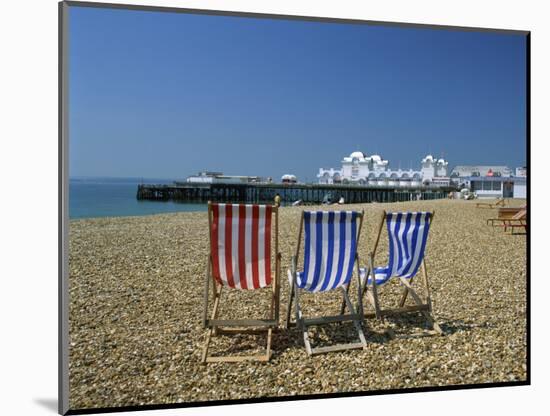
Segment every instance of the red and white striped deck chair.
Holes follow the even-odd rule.
[[[269,361],[271,354],[271,343],[272,329],[278,327],[279,313],[279,297],[280,253],[278,253],[278,207],[269,205],[221,204],[208,202],[208,211],[210,242],[210,254],[208,260],[205,288],[203,325],[207,330],[206,341],[202,356],[202,363],[223,361],[234,362],[248,360]],[[271,305],[267,318],[255,319],[218,319],[218,314],[222,290],[225,286],[230,290],[255,290],[272,285]],[[211,337],[219,334],[242,333],[257,333],[266,331],[267,337],[266,353],[261,355],[245,356],[209,356],[208,353]],[[211,319],[208,318],[209,285],[212,280],[214,301]]]

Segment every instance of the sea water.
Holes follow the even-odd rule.
[[[139,183],[158,184],[172,184],[174,180],[158,179],[128,178],[80,178],[69,178],[69,218],[74,219],[83,218],[106,217],[139,216],[173,212],[207,211],[207,204],[187,203],[181,203],[173,201],[152,201],[136,200],[137,191]]]

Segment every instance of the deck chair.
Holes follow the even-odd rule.
[[[286,323],[287,329],[291,324],[291,312],[294,299],[295,324],[302,330],[306,352],[308,356],[321,353],[366,347],[366,340],[361,326],[362,318],[360,314],[356,312],[350,300],[347,292],[353,273],[354,265],[358,266],[357,244],[363,220],[363,212],[345,211],[304,211],[301,218],[296,253],[292,258],[291,268],[288,272],[290,287],[290,293],[287,310]],[[350,311],[348,315],[343,314],[308,318],[304,318],[299,301],[300,291],[317,292],[324,292],[339,290]],[[312,348],[308,334],[308,326],[346,321],[352,321],[358,334],[359,342]],[[297,271],[297,264],[300,248],[302,229],[304,230],[304,262],[302,271]],[[362,290],[358,281],[358,301],[360,304]]]
[[[430,227],[434,212],[384,212],[380,224],[374,248],[368,257],[368,267],[360,269],[360,280],[368,301],[374,309],[374,313],[364,314],[365,319],[375,317],[382,320],[385,316],[413,312],[421,312],[437,334],[441,334],[442,330],[434,318],[433,313],[428,278],[424,256]],[[378,290],[393,278],[403,286],[403,293],[397,308],[382,310],[378,299]],[[374,259],[384,222],[386,223],[389,240],[389,261],[387,266],[374,268]],[[426,294],[424,302],[412,286],[413,280],[421,267]],[[406,299],[410,293],[416,305],[405,306]]]
[[[526,206],[515,208],[500,208],[498,212],[498,218],[491,218],[487,219],[487,224],[494,226],[501,226],[505,227],[508,222],[519,221],[524,220],[526,213]]]
[[[279,281],[281,256],[278,250],[278,208],[269,205],[217,204],[208,202],[208,210],[210,245],[210,253],[208,258],[204,294],[203,326],[207,331],[201,362],[236,362],[248,360],[269,361],[271,354],[271,346],[272,330],[278,326],[279,316]],[[256,290],[270,285],[273,289],[271,295],[271,305],[267,318],[234,320],[228,319],[218,319],[219,307],[223,288],[230,290]],[[208,353],[211,337],[220,334],[245,333],[267,333],[266,354],[251,356],[209,356]],[[211,318],[208,319],[209,283],[212,282],[213,308]],[[272,233],[274,237],[275,267],[272,271]]]
[[[501,197],[499,198],[498,198],[496,202],[492,203],[484,202],[480,202],[476,203],[476,207],[479,208],[491,208],[489,209],[495,208],[499,206],[504,206],[505,204],[505,199]]]
[[[507,231],[507,228],[511,228],[512,232],[512,234],[515,234],[514,231],[517,228],[523,228],[526,234],[527,232],[528,223],[527,218],[527,211],[523,212],[520,218],[512,220],[508,220],[506,221],[506,225],[504,227],[504,231]]]
[[[509,218],[496,218],[490,219],[493,226],[495,226],[495,222],[497,223],[496,226],[500,226],[503,227],[505,232],[510,228],[512,229],[512,233],[515,228],[524,228],[527,232],[527,210],[528,209],[524,208],[519,210],[516,214]]]

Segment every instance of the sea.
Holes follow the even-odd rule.
[[[177,212],[207,211],[207,204],[189,203],[180,203],[172,201],[149,201],[137,200],[136,196],[139,183],[156,184],[172,184],[174,180],[149,178],[107,178],[79,177],[69,179],[69,219],[75,219],[105,217],[138,216]]]

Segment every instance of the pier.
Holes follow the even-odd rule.
[[[205,184],[189,183],[175,183],[171,185],[144,184],[138,185],[137,200],[175,201],[180,202],[202,203],[209,202],[272,203],[277,193],[285,205],[301,200],[304,205],[320,204],[329,200],[334,203],[342,197],[346,203],[390,202],[439,199],[446,198],[449,192],[456,190],[452,187],[423,186],[415,187],[397,187],[377,185],[368,185],[364,186],[340,184],[295,184],[251,183],[242,184],[214,183]]]

